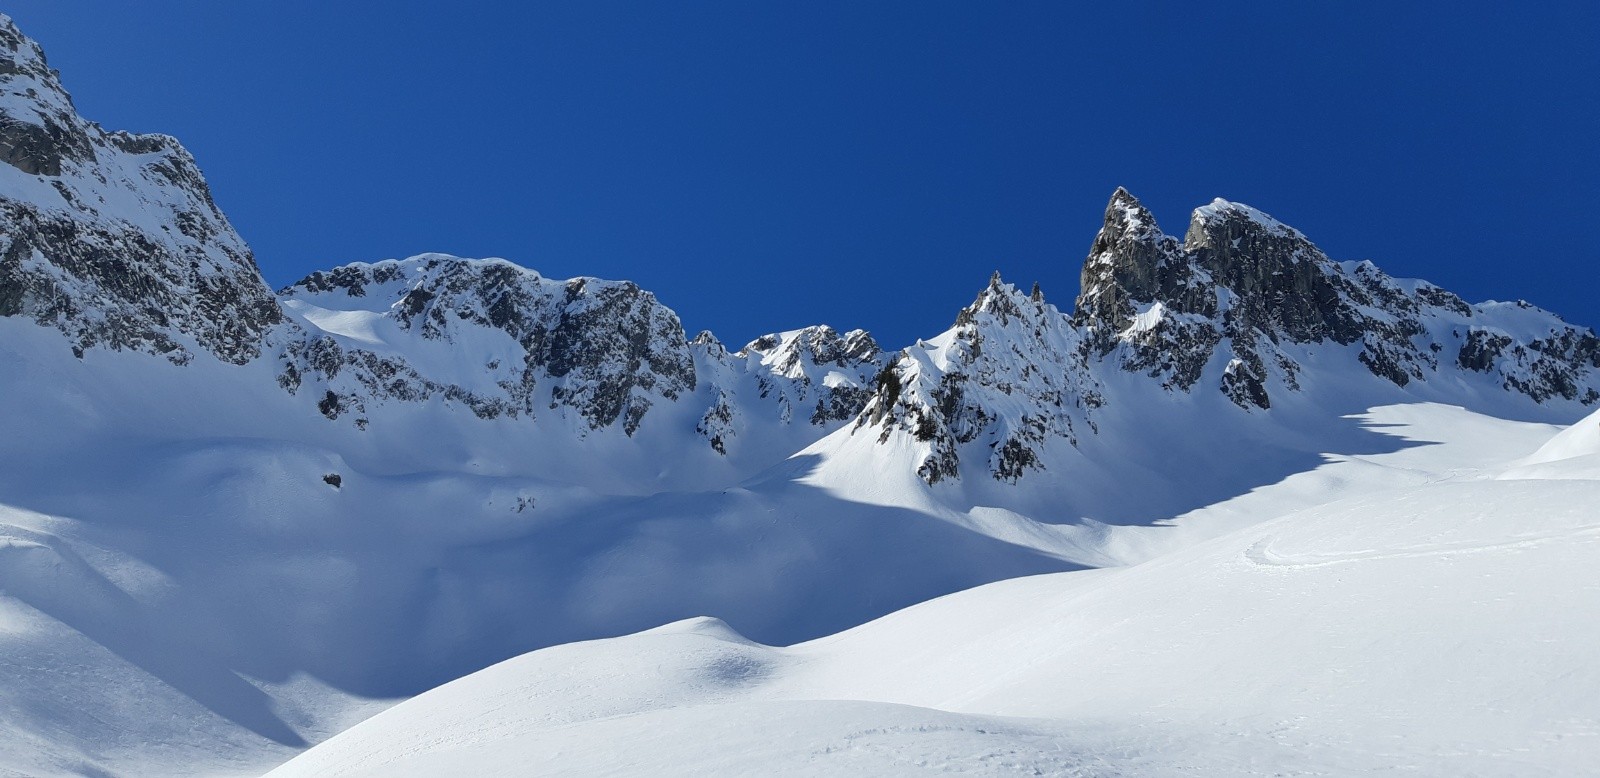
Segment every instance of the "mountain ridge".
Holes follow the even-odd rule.
[[[111,133],[78,116],[38,47],[4,20],[0,30],[0,152],[0,397],[0,441],[0,566],[10,574],[0,608],[0,700],[24,700],[2,717],[0,752],[33,753],[54,772],[218,770],[288,754],[379,705],[536,647],[621,634],[707,613],[768,644],[815,638],[934,597],[1003,578],[1140,562],[1328,497],[1341,477],[1314,472],[1328,460],[1385,488],[1424,477],[1366,459],[1433,442],[1374,434],[1369,408],[1438,403],[1521,420],[1571,422],[1600,399],[1595,334],[1528,305],[1468,304],[1428,283],[1392,279],[1369,263],[1334,263],[1301,234],[1250,207],[1218,200],[1197,210],[1185,239],[1167,235],[1131,193],[1114,192],[1071,312],[994,276],[944,331],[897,350],[863,332],[820,325],[776,332],[730,348],[707,331],[689,337],[675,311],[632,282],[551,278],[506,261],[433,254],[319,270],[275,293],[214,201],[192,158],[171,138]]]
[[[1080,293],[1066,314],[994,278],[944,335],[887,353],[866,333],[806,327],[783,360],[749,358],[782,334],[764,336],[731,354],[708,333],[690,341],[675,313],[632,282],[579,278],[556,282],[505,260],[472,261],[440,255],[338,266],[271,292],[245,244],[217,207],[193,158],[168,136],[109,133],[80,117],[40,49],[7,19],[0,23],[0,134],[7,137],[0,202],[14,226],[0,255],[0,316],[24,316],[66,334],[75,353],[98,346],[157,354],[181,365],[203,352],[231,365],[274,359],[277,384],[324,418],[367,426],[378,404],[417,402],[462,406],[479,420],[514,419],[537,426],[545,413],[573,414],[576,437],[614,428],[630,438],[667,406],[684,403],[703,444],[721,456],[739,456],[741,431],[810,423],[802,444],[842,427],[893,425],[933,447],[915,467],[928,484],[960,478],[959,447],[990,445],[989,474],[1008,483],[1044,467],[1044,442],[1099,433],[1094,410],[1105,403],[1108,370],[1147,375],[1167,391],[1190,392],[1206,380],[1242,409],[1264,411],[1301,384],[1305,347],[1349,347],[1365,370],[1400,387],[1434,377],[1481,376],[1533,401],[1591,405],[1600,400],[1600,338],[1544,312],[1473,306],[1429,283],[1394,280],[1369,263],[1335,264],[1301,233],[1252,207],[1219,199],[1194,210],[1183,240],[1164,234],[1149,211],[1125,188],[1114,191],[1083,267]],[[415,336],[409,346],[347,337],[319,323],[378,316]],[[478,363],[431,359],[409,347],[465,338],[482,350]],[[998,361],[982,347],[1014,336],[1011,359]],[[931,362],[915,356],[924,343],[949,343]],[[984,404],[1013,405],[1020,389],[1030,406],[1000,414]],[[324,302],[312,319],[294,309]]]

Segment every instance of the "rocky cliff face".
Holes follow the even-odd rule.
[[[1127,370],[1147,373],[1175,389],[1189,391],[1220,353],[1228,359],[1219,388],[1241,407],[1267,409],[1276,393],[1297,390],[1302,367],[1295,347],[1321,344],[1348,347],[1368,372],[1401,387],[1464,367],[1500,376],[1503,388],[1540,401],[1553,397],[1593,404],[1592,368],[1597,367],[1595,335],[1542,312],[1536,333],[1511,334],[1495,305],[1473,306],[1428,282],[1395,280],[1369,262],[1335,263],[1299,232],[1248,206],[1220,200],[1195,210],[1182,243],[1161,233],[1149,212],[1125,190],[1116,191],[1085,265],[1074,323],[1086,329],[1094,350]]]
[[[1600,339],[1526,303],[1471,305],[1430,283],[1391,278],[1369,262],[1333,262],[1300,232],[1249,206],[1220,200],[1195,210],[1182,239],[1163,233],[1148,210],[1124,189],[1113,194],[1083,267],[1081,292],[1070,315],[996,277],[940,336],[889,355],[866,333],[819,326],[762,336],[733,353],[707,332],[689,341],[676,314],[634,284],[587,278],[554,280],[504,261],[429,255],[317,272],[274,295],[262,280],[249,250],[217,207],[192,157],[170,137],[109,132],[79,116],[37,44],[0,18],[0,317],[25,317],[64,334],[73,353],[100,348],[149,352],[181,365],[204,357],[230,364],[266,364],[279,385],[323,417],[362,428],[377,422],[384,405],[434,402],[464,410],[462,424],[496,420],[631,437],[650,426],[695,433],[706,447],[733,460],[745,441],[763,436],[803,445],[844,426],[876,444],[904,437],[919,454],[913,468],[930,485],[980,473],[1011,484],[1049,467],[1049,451],[1101,433],[1107,405],[1163,396],[1221,396],[1239,413],[1265,413],[1330,371],[1401,391],[1435,386],[1431,399],[1448,399],[1455,387],[1483,387],[1534,403],[1594,404],[1600,400]]]
[[[1098,433],[1095,409],[1130,398],[1108,396],[1103,386],[1133,376],[1168,393],[1220,392],[1241,411],[1262,413],[1285,395],[1304,392],[1309,362],[1320,357],[1318,370],[1355,373],[1399,389],[1414,385],[1482,385],[1539,403],[1554,401],[1591,405],[1600,400],[1600,343],[1593,332],[1524,303],[1471,305],[1428,282],[1392,278],[1369,262],[1334,262],[1298,231],[1249,206],[1220,200],[1195,210],[1183,240],[1162,233],[1150,212],[1127,191],[1115,191],[1083,267],[1081,291],[1071,316],[995,278],[946,334],[904,350],[877,382],[877,392],[856,426],[875,429],[881,443],[903,434],[925,445],[917,471],[930,484],[957,478],[966,466],[1008,483],[1044,466],[1042,452],[1056,441],[1076,447],[1082,435]]]
[[[1051,438],[1075,442],[1080,432],[1094,429],[1090,412],[1102,402],[1099,386],[1087,365],[1080,337],[1067,318],[1037,292],[1026,295],[996,275],[971,305],[961,311],[953,328],[932,341],[921,342],[902,351],[897,361],[879,375],[875,394],[858,421],[858,427],[876,428],[881,443],[895,434],[909,435],[926,445],[926,452],[916,472],[930,484],[959,477],[963,449],[987,454],[984,466],[996,479],[1013,483],[1029,470],[1041,468],[1040,445]]]
[[[408,400],[438,396],[465,401],[481,416],[535,416],[540,407],[572,410],[592,430],[617,425],[631,436],[654,403],[675,401],[697,388],[694,362],[678,316],[636,285],[589,278],[554,281],[502,260],[465,260],[445,255],[425,255],[402,261],[352,265],[314,274],[281,291],[285,300],[323,312],[367,309],[397,331],[436,344],[461,346],[492,333],[502,339],[489,345],[478,369],[493,379],[494,389],[473,391],[448,381],[456,376],[393,378],[380,368],[378,381],[360,380],[340,403],[354,405],[373,395]],[[353,370],[365,380],[375,372],[362,348],[342,349],[333,334],[323,334],[285,366],[287,385],[297,388],[308,371],[327,382],[343,370]],[[314,356],[318,348],[338,356]]]
[[[67,334],[76,353],[95,346],[160,354],[179,364],[201,352],[238,365],[260,356],[266,332],[282,320],[281,310],[257,271],[251,253],[217,207],[191,155],[169,136],[110,132],[81,118],[38,45],[22,35],[9,18],[0,17],[0,163],[0,315],[23,316]]]

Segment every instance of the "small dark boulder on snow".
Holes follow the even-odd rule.
[[[342,476],[336,473],[330,473],[323,476],[323,481],[337,489],[342,488]]]

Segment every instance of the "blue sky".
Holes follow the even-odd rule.
[[[1599,325],[1600,3],[1423,3],[439,3],[12,0],[5,8],[46,50],[85,115],[109,127],[176,134],[197,156],[218,198],[275,286],[331,265],[432,251],[507,258],[555,277],[589,275],[636,280],[679,312],[690,332],[708,327],[735,346],[766,331],[819,323],[870,329],[891,347],[942,331],[996,269],[1022,286],[1039,280],[1049,298],[1069,310],[1081,264],[1112,188],[1122,184],[1146,201],[1169,232],[1182,232],[1190,209],[1219,196],[1252,204],[1301,229],[1336,259],[1370,258],[1396,275],[1425,277],[1474,299],[1523,297],[1586,325]]]

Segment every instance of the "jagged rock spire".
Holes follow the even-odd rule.
[[[1107,206],[1102,227],[1095,237],[1082,270],[1079,295],[1074,312],[1074,323],[1113,332],[1124,329],[1135,315],[1137,303],[1175,295],[1190,279],[1192,272],[1184,263],[1175,261],[1182,254],[1177,241],[1162,233],[1150,211],[1128,191],[1119,187],[1113,194]]]

